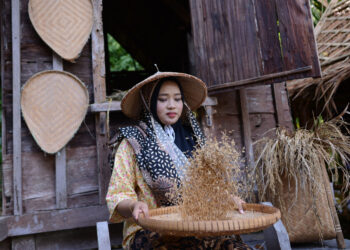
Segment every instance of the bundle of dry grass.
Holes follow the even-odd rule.
[[[342,191],[346,194],[349,189],[349,185],[350,175],[345,166],[349,162],[350,152],[350,137],[343,134],[341,128],[346,129],[344,121],[339,116],[331,121],[319,123],[313,130],[300,129],[293,132],[289,132],[283,129],[276,129],[276,138],[263,138],[256,142],[258,155],[255,170],[260,188],[260,197],[265,198],[267,188],[274,197],[279,190],[278,186],[282,184],[282,177],[284,176],[298,184],[304,189],[314,192],[319,188],[318,184],[322,181],[320,168],[326,164],[331,175],[333,181],[337,181],[339,176],[339,171],[342,172],[344,186]]]
[[[235,202],[233,197],[238,195],[239,185],[237,181],[240,170],[240,153],[236,150],[234,141],[224,135],[219,143],[216,139],[206,141],[205,146],[196,149],[193,154],[193,158],[190,159],[190,164],[187,169],[185,178],[183,180],[181,189],[177,190],[177,194],[182,198],[179,204],[182,218],[192,220],[217,220],[226,219],[229,212],[235,208]]]
[[[291,132],[281,129],[276,129],[276,138],[264,138],[256,142],[258,152],[255,170],[259,188],[260,198],[271,201],[274,205],[280,208],[282,215],[282,219],[286,225],[288,232],[293,231],[293,228],[289,228],[289,223],[293,224],[295,219],[288,216],[295,205],[306,204],[311,208],[317,220],[312,222],[317,225],[320,240],[322,238],[322,230],[323,224],[319,208],[325,204],[320,204],[321,200],[320,195],[324,190],[324,186],[329,184],[324,182],[323,168],[327,166],[334,182],[337,180],[341,171],[343,179],[343,192],[346,198],[344,202],[349,199],[349,185],[350,175],[345,166],[349,162],[350,152],[350,137],[343,134],[341,128],[345,128],[345,123],[340,116],[330,121],[318,123],[313,130],[309,130],[301,129]]]

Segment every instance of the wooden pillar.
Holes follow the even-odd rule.
[[[12,20],[12,78],[13,84],[12,88],[13,98],[13,163],[13,185],[14,215],[20,215],[23,213],[22,202],[22,180],[21,157],[21,114],[20,105],[21,83],[21,74],[20,45],[20,39],[21,35],[20,30],[20,0],[11,0]]]
[[[60,209],[67,208],[67,188],[66,167],[66,149],[64,146],[55,156],[55,160],[56,182],[55,180],[56,186],[56,208]],[[53,53],[53,69],[56,70],[62,71],[63,69],[63,62],[61,57],[54,52]]]
[[[94,103],[101,103],[105,101],[106,97],[105,70],[104,36],[103,34],[102,15],[102,0],[93,0],[93,4],[94,22],[92,32],[92,59],[93,75],[94,97]],[[100,112],[95,115],[96,144],[97,156],[98,175],[99,187],[99,200],[100,204],[104,204],[110,177],[110,170],[108,166],[107,151],[107,135],[106,112]]]

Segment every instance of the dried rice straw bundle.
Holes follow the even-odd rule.
[[[182,218],[193,220],[217,220],[226,219],[230,211],[234,210],[235,206],[233,197],[237,195],[240,188],[237,181],[240,170],[240,154],[235,148],[235,142],[231,140],[224,134],[220,142],[215,139],[209,139],[204,146],[195,150],[193,154],[193,158],[189,159],[190,164],[187,169],[185,178],[183,179],[182,186],[177,192],[182,199],[180,202],[180,211]]]
[[[293,223],[294,217],[289,215],[294,213],[293,209],[295,205],[305,204],[305,208],[311,209],[316,217],[316,221],[320,238],[322,239],[321,228],[325,226],[320,218],[321,213],[318,208],[325,202],[320,198],[320,194],[324,191],[324,185],[329,185],[324,180],[322,169],[327,165],[333,180],[337,180],[340,170],[344,179],[343,192],[348,195],[345,200],[349,199],[349,172],[344,167],[349,160],[350,152],[350,137],[344,135],[341,131],[341,127],[346,125],[340,116],[330,121],[318,124],[313,130],[300,129],[293,132],[290,132],[283,129],[276,129],[275,138],[263,138],[255,143],[258,154],[256,162],[255,171],[259,189],[260,199],[266,199],[270,201],[281,210],[282,218],[286,225],[288,232],[290,232],[289,224]]]

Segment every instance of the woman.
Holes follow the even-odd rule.
[[[123,235],[123,247],[134,249],[148,249],[164,247],[164,239],[157,234],[143,229],[135,223],[142,212],[148,217],[148,210],[156,207],[173,205],[166,195],[175,183],[180,186],[182,176],[185,174],[185,167],[192,152],[197,144],[201,145],[205,144],[205,139],[191,110],[195,110],[202,104],[206,97],[207,91],[205,84],[199,79],[188,74],[171,72],[158,72],[131,88],[121,102],[122,111],[126,116],[139,121],[138,125],[120,129],[115,161],[107,196],[107,202],[111,216],[109,221],[114,222],[125,221]],[[233,249],[247,249],[246,245],[232,238],[199,239],[194,237],[176,238],[171,247],[184,249],[209,248],[229,246]],[[166,240],[169,248],[169,239]]]

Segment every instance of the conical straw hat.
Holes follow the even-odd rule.
[[[150,87],[145,85],[150,85],[155,83],[159,80],[163,78],[170,77],[174,77],[178,80],[181,85],[184,95],[185,100],[191,109],[192,110],[199,108],[201,104],[205,101],[207,94],[207,88],[204,82],[198,78],[194,76],[188,74],[175,72],[157,72],[144,80],[140,82],[130,89],[124,97],[121,102],[121,108],[123,113],[130,118],[135,119],[139,118],[142,110],[143,104],[141,98],[140,92],[141,88]]]
[[[84,84],[75,76],[67,72],[59,71],[43,71],[32,76],[23,87],[21,98],[21,107],[23,116],[26,123],[35,140],[43,151],[51,154],[55,153],[65,146],[74,135],[79,128],[86,114],[89,103],[89,98],[88,91]]]
[[[30,0],[28,6],[29,17],[35,29],[41,38],[59,55],[66,60],[73,61],[79,56],[91,33],[93,22],[93,8],[91,0]]]

